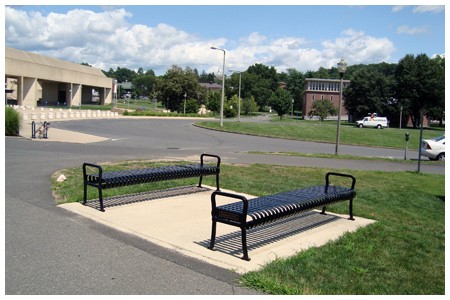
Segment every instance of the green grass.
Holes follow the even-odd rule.
[[[301,157],[320,158],[332,159],[353,160],[376,161],[386,161],[400,163],[411,163],[411,161],[398,158],[381,157],[365,156],[361,156],[340,154],[339,156],[333,155],[335,154],[314,153],[287,152],[275,152],[253,151],[249,151],[246,153],[253,154],[268,155],[291,156]],[[428,165],[437,164],[445,164],[445,161],[433,161],[426,159],[420,162],[423,164],[430,164]]]
[[[319,123],[315,121],[301,120],[296,121],[276,122],[263,123],[249,122],[224,122],[222,129],[217,121],[202,121],[196,122],[197,126],[218,130],[261,136],[265,136],[296,140],[332,143],[336,143],[336,122],[330,121]],[[340,144],[367,146],[389,148],[397,148],[404,149],[405,145],[405,132],[408,131],[410,135],[410,139],[408,145],[408,149],[418,149],[419,145],[420,130],[411,128],[405,129],[388,128],[379,130],[374,128],[358,128],[351,124],[344,123],[340,128]],[[428,128],[423,130],[423,139],[432,138],[444,134],[444,128]]]
[[[410,172],[352,171],[339,170],[353,175],[357,178],[356,186],[357,196],[354,203],[355,218],[361,217],[373,219],[377,222],[320,247],[307,250],[287,259],[279,259],[263,267],[260,271],[247,273],[241,277],[241,284],[272,294],[375,294],[444,295],[445,289],[445,176]],[[221,185],[225,188],[260,196],[286,190],[324,183],[324,175],[331,169],[261,165],[232,165],[222,164],[221,169]],[[52,177],[53,189],[58,196],[59,202],[82,201],[82,172],[80,167],[60,171]],[[114,189],[104,191],[108,194],[113,195],[197,183],[196,178]],[[141,161],[105,165],[105,171],[141,167],[158,166],[167,164]],[[347,214],[347,203],[341,203],[330,207],[330,211],[343,214]],[[59,184],[54,180],[62,172],[69,180]],[[205,177],[203,183],[214,186],[214,177]],[[90,189],[89,198],[95,198],[96,194],[94,189]]]

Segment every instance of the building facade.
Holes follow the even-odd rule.
[[[84,104],[110,104],[113,96],[113,79],[106,77],[100,69],[69,62],[41,55],[12,48],[5,47],[5,85],[8,92],[7,99],[10,104],[33,106],[33,107],[49,105],[54,106],[76,106]]]
[[[340,79],[326,79],[308,78],[304,80],[304,89],[302,109],[302,114],[303,118],[307,118],[310,111],[311,111],[312,103],[317,100],[330,99],[337,111],[338,111],[340,91]],[[342,99],[341,104],[341,117],[346,117],[348,113],[344,106],[345,99]],[[343,85],[344,89],[350,84],[350,80],[343,80]]]

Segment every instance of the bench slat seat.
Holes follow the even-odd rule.
[[[216,222],[219,222],[234,226],[240,227],[242,231],[242,240],[244,256],[243,259],[249,260],[246,242],[246,230],[287,217],[321,207],[324,215],[326,206],[338,202],[349,200],[349,211],[350,219],[353,220],[352,201],[356,194],[354,188],[355,182],[355,178],[351,175],[329,172],[326,176],[326,185],[313,186],[259,197],[252,199],[247,199],[241,195],[234,194],[217,191],[213,193],[211,197],[212,207],[212,230],[211,243],[209,248],[213,249],[215,241]],[[346,187],[330,185],[328,177],[332,175],[345,177],[349,177],[353,180],[351,187]],[[226,204],[219,206],[216,205],[216,196],[222,196],[242,200],[235,202]]]
[[[98,189],[100,205],[100,210],[104,212],[102,190],[106,189],[153,182],[179,179],[195,177],[200,177],[198,186],[201,187],[202,178],[205,176],[216,175],[216,181],[217,191],[219,191],[220,157],[216,155],[208,154],[202,154],[200,157],[200,164],[191,164],[159,167],[117,171],[109,172],[104,172],[101,166],[95,164],[87,163],[83,163],[84,193],[84,199],[83,203],[85,206],[87,199],[87,186],[92,186]],[[217,159],[217,164],[213,165],[204,163],[204,156],[213,157]],[[98,173],[88,174],[86,167],[97,168]]]

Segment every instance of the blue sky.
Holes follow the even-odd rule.
[[[181,5],[122,5],[118,2],[105,1],[104,5],[93,6],[89,5],[25,5],[5,7],[5,42],[6,46],[39,53],[75,62],[86,62],[105,70],[118,67],[153,69],[158,74],[162,74],[172,65],[188,66],[209,72],[218,72],[222,63],[222,52],[210,50],[211,45],[226,49],[227,69],[244,70],[254,63],[261,63],[273,66],[280,72],[292,67],[302,72],[335,66],[342,56],[350,64],[389,62],[397,62],[406,55],[424,53],[431,57],[437,54],[445,54],[445,6],[343,5]]]

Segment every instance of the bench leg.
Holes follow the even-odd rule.
[[[220,191],[219,176],[219,174],[216,174],[216,190],[219,191]]]
[[[353,198],[349,199],[349,220],[355,220],[353,216]]]
[[[216,191],[220,191],[220,189],[219,184],[220,186],[219,179],[219,174],[216,174]],[[203,177],[201,174],[199,181],[198,187],[201,188],[202,186],[202,181]]]
[[[86,205],[87,199],[87,184],[85,180],[84,183],[84,194],[83,203],[81,204]]]
[[[242,259],[248,261],[250,261],[250,259],[248,255],[247,243],[246,234],[246,228],[242,227],[244,228],[241,228],[242,241],[243,255]]]
[[[213,220],[212,223],[211,238],[210,242],[210,246],[208,247],[210,250],[214,250],[215,241],[216,237],[216,230],[217,222]]]
[[[100,211],[104,212],[105,210],[104,211],[103,197],[102,192],[102,188],[100,185],[98,188],[99,195]]]
[[[199,181],[198,187],[201,188],[202,186],[202,181],[203,177],[201,174]]]
[[[323,206],[322,210],[323,211],[319,214],[326,215],[325,209],[326,211],[326,206]]]

